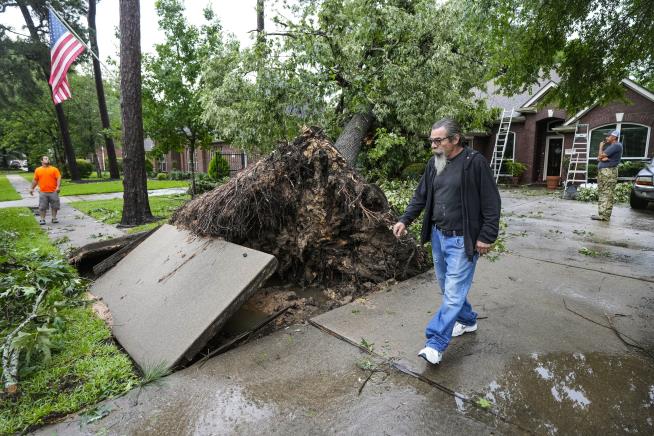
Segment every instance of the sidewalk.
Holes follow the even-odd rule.
[[[71,202],[114,199],[124,197],[122,192],[115,193],[97,194],[77,196],[60,197],[61,208],[58,214],[59,223],[53,225],[50,221],[51,217],[48,210],[44,229],[50,238],[56,242],[62,252],[100,240],[121,236],[126,233],[114,226],[100,222],[70,206]],[[11,174],[6,177],[24,199],[12,201],[0,202],[0,208],[21,207],[36,208],[38,204],[38,195],[30,196],[29,192],[31,184],[20,175]],[[148,195],[153,196],[186,193],[186,188],[170,188],[148,191]]]

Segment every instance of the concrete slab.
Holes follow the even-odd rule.
[[[654,389],[654,368],[651,361],[633,353],[610,329],[593,323],[565,309],[563,297],[570,308],[602,324],[607,324],[604,313],[625,315],[614,319],[616,327],[646,347],[654,348],[653,283],[548,263],[506,254],[496,262],[480,261],[469,300],[482,318],[478,332],[454,339],[437,368],[429,365],[415,354],[424,344],[424,328],[440,304],[440,293],[431,272],[401,283],[388,292],[379,293],[313,318],[313,323],[356,344],[374,344],[374,351],[395,361],[397,365],[448,389],[473,397],[491,395],[496,409],[514,415],[517,397],[526,401],[516,419],[524,426],[544,431],[546,422],[565,433],[581,425],[590,432],[602,430],[601,424],[607,424],[605,408],[593,406],[576,415],[578,404],[558,392],[584,391],[584,398],[594,404],[603,404],[608,397],[623,416],[619,420],[642,430],[650,428],[639,406],[630,409],[634,404],[649,403],[647,389]],[[611,380],[592,376],[582,388],[574,383],[575,371],[606,373],[615,365],[630,369],[624,372],[616,371]],[[552,400],[560,407],[541,408],[539,400],[552,399],[555,391],[561,401]],[[540,367],[546,368],[554,375],[541,378]],[[582,424],[584,419],[597,424]],[[632,390],[633,383],[640,387]]]
[[[156,385],[134,390],[124,397],[102,403],[96,408],[109,411],[107,417],[87,425],[83,416],[75,415],[68,417],[65,422],[37,430],[36,435],[89,435],[100,434],[123,435],[259,435],[263,434],[300,435],[383,435],[522,434],[520,428],[502,421],[493,415],[416,379],[393,370],[356,348],[310,326],[292,326],[287,329],[250,343],[210,360],[202,367],[195,365],[165,378]],[[360,388],[370,373],[360,367],[364,364],[377,369],[360,393]]]
[[[104,300],[112,314],[114,336],[142,369],[162,364],[172,366],[184,358],[191,359],[220,328],[226,321],[259,287],[275,270],[277,262],[273,256],[214,238],[198,238],[187,232],[165,224],[136,248],[113,268],[94,283],[90,292]]]

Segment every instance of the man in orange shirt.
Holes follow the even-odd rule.
[[[60,202],[58,193],[60,193],[61,175],[58,169],[50,164],[48,156],[42,156],[42,166],[35,170],[33,182],[30,191],[30,195],[33,195],[37,183],[39,187],[39,204],[40,224],[44,225],[47,210],[50,206],[52,214],[52,223],[57,223],[57,213],[60,208]]]

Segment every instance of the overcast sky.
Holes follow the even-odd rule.
[[[185,0],[187,18],[192,24],[199,25],[204,22],[202,11],[209,3],[220,20],[225,33],[231,33],[240,40],[242,45],[249,45],[251,40],[249,31],[256,29],[256,0]],[[103,61],[110,57],[117,61],[119,56],[119,41],[115,36],[119,23],[119,13],[118,0],[102,0],[98,2],[96,18],[100,56]],[[163,41],[163,35],[158,29],[157,18],[154,5],[155,0],[141,0],[141,38],[142,52],[152,52],[155,44]],[[13,7],[0,14],[0,23],[11,26],[16,31],[23,33],[28,33],[23,29],[24,21],[17,7]],[[268,19],[273,14],[267,13],[266,28],[269,29],[273,28]],[[86,24],[85,16],[80,22]]]

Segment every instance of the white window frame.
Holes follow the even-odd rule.
[[[502,159],[502,165],[507,159],[512,159],[515,163],[515,158],[517,142],[517,134],[513,131],[509,131],[508,134],[513,136],[513,152],[511,157],[509,158],[505,154]],[[511,176],[511,174],[506,173],[502,174],[502,173],[498,175],[501,176]],[[505,146],[506,148],[506,143]]]
[[[167,172],[167,160],[165,156],[164,157],[160,157],[157,161],[158,167],[158,171],[161,172]]]
[[[563,160],[565,153],[565,135],[546,135],[546,143],[544,164],[543,171],[543,176],[542,180],[546,182],[549,153],[550,139],[561,139],[562,141],[561,163],[559,176],[561,176],[563,169]]]
[[[619,130],[622,134],[622,126],[623,124],[639,126],[647,129],[646,143],[645,146],[644,156],[640,157],[622,157],[621,161],[622,160],[636,160],[636,161],[648,159],[649,153],[649,149],[651,134],[651,127],[640,123],[633,122],[629,122],[621,121],[622,122],[609,123],[595,127],[589,131],[588,150],[588,155],[589,161],[597,161],[597,157],[593,156],[590,156],[590,138],[592,138],[592,134],[595,130],[604,128],[607,126],[611,126],[615,125],[617,130]]]

